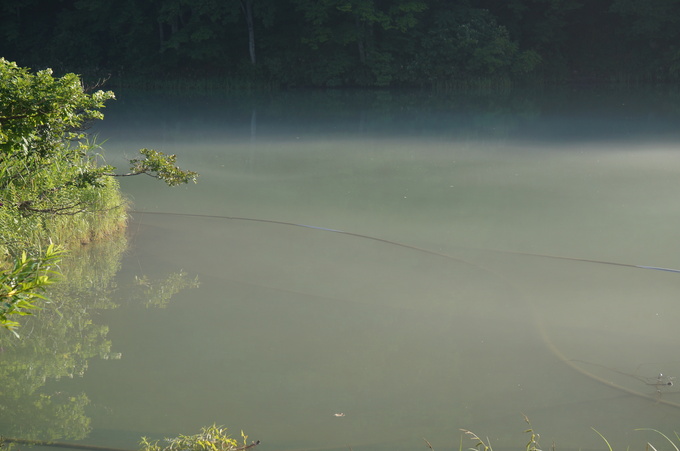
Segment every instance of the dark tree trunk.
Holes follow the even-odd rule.
[[[365,34],[365,27],[360,20],[358,16],[355,16],[355,26],[357,33],[357,44],[359,57],[361,64],[366,64]]]
[[[247,26],[248,34],[248,43],[250,60],[253,65],[256,64],[255,39],[254,27],[253,14],[252,8],[253,0],[240,0],[241,5],[245,18]]]

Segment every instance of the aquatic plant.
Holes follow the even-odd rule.
[[[490,439],[486,438],[486,441],[470,430],[464,429],[459,429],[475,443],[468,451],[493,451]],[[529,427],[524,432],[529,434],[529,440],[524,447],[525,451],[541,451],[538,441],[541,435],[534,431],[529,419],[524,414],[524,419]],[[634,431],[650,431],[663,437],[675,451],[680,451],[680,449],[676,443],[664,433],[652,428],[639,428]],[[608,451],[614,451],[613,447],[607,438],[595,428],[591,428],[604,442]],[[657,447],[647,440],[646,447],[646,451],[657,451]],[[680,435],[675,431],[675,438],[680,443]],[[426,439],[425,442],[430,450],[435,451]],[[463,451],[462,435],[459,450]],[[554,441],[550,450],[555,451],[556,447]]]
[[[42,293],[48,285],[52,284],[58,273],[53,269],[58,263],[64,251],[60,248],[50,245],[45,252],[36,257],[29,257],[25,252],[15,260],[14,265],[10,270],[0,273],[0,326],[10,330],[18,336],[15,330],[20,324],[11,319],[14,315],[22,316],[31,314],[31,310],[37,309],[34,302],[40,299],[45,299]]]
[[[248,444],[247,442],[248,436],[241,430],[241,436],[243,440],[243,444],[241,445],[227,433],[227,429],[220,426],[214,425],[202,428],[199,434],[189,436],[185,435],[180,435],[174,438],[165,438],[166,445],[162,445],[158,441],[151,441],[147,438],[143,437],[140,443],[142,447],[142,451],[240,451],[252,448],[260,444],[260,441],[255,441]]]
[[[634,430],[639,431],[651,431],[657,434],[662,436],[666,441],[668,441],[675,451],[680,451],[679,447],[667,436],[661,432],[655,429],[649,428],[640,428]],[[647,442],[647,445],[651,450],[656,451],[656,449],[651,443]],[[674,432],[675,437],[680,443],[680,435],[676,432]]]
[[[525,451],[541,451],[538,442],[540,435],[534,431],[528,416],[524,415],[524,421],[528,424],[528,428],[523,432],[529,434],[529,440],[525,446]],[[486,442],[473,432],[466,429],[460,429],[462,432],[475,442],[474,446],[469,450],[486,451],[493,451],[490,440],[487,437]],[[462,441],[461,439],[460,451],[462,451]]]

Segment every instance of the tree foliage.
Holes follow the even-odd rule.
[[[111,174],[121,176],[130,176],[144,174],[162,180],[169,186],[175,186],[192,182],[196,182],[198,175],[195,171],[182,170],[175,165],[176,159],[176,155],[168,155],[158,151],[144,148],[139,151],[144,158],[136,158],[130,160],[130,172],[123,174]]]
[[[610,11],[621,17],[621,24],[628,31],[623,37],[626,47],[623,53],[625,60],[632,64],[637,64],[640,71],[656,74],[656,78],[677,80],[680,76],[680,0],[650,0],[643,2],[638,2],[630,0],[613,0]]]
[[[452,80],[489,77],[508,78],[515,74],[522,74],[532,71],[541,61],[540,56],[534,51],[520,51],[518,43],[512,40],[505,26],[499,25],[494,17],[486,10],[477,10],[466,8],[459,8],[430,18],[430,26],[425,34],[419,40],[420,44],[413,57],[405,63],[405,70],[410,76],[437,85]]]
[[[105,165],[98,165],[91,144],[83,130],[91,120],[104,118],[100,110],[106,101],[115,98],[113,92],[98,90],[90,94],[84,89],[78,76],[71,73],[55,78],[50,68],[33,74],[4,59],[0,59],[0,189],[20,189],[25,197],[18,204],[19,208],[30,211],[41,211],[34,204],[55,205],[51,211],[72,210],[77,205],[59,205],[55,198],[63,196],[64,191],[92,186],[101,186],[103,177],[110,175],[113,168]],[[190,181],[195,181],[197,174],[190,171],[185,172],[174,166],[176,156],[167,156],[158,151],[142,149],[141,153],[144,158],[131,160],[131,174],[145,173],[156,176],[172,186]]]
[[[84,131],[91,121],[104,118],[101,111],[106,101],[114,98],[113,92],[100,90],[89,93],[83,86],[79,77],[71,73],[56,78],[50,68],[34,73],[0,57],[0,226],[3,230],[5,253],[10,248],[18,249],[32,240],[46,242],[51,238],[56,241],[58,229],[69,230],[68,225],[55,223],[57,216],[75,216],[90,215],[91,231],[84,230],[79,240],[85,241],[100,232],[103,217],[109,217],[111,230],[124,222],[124,204],[116,184],[110,176],[115,175],[114,168],[102,163],[97,147]],[[141,157],[132,160],[129,175],[147,174],[160,179],[172,186],[196,180],[197,173],[182,170],[175,165],[176,157],[155,150],[141,149]]]
[[[24,65],[50,65],[64,72],[76,70],[94,74],[109,74],[120,83],[136,77],[202,77],[213,75],[232,79],[253,80],[289,86],[415,86],[488,77],[523,79],[531,72],[551,77],[607,79],[620,74],[664,80],[678,79],[678,44],[679,0],[650,0],[643,3],[631,0],[483,0],[473,1],[419,0],[123,0],[116,4],[102,0],[42,3],[35,0],[5,0],[0,7],[0,54]]]

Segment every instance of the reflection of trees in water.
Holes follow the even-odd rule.
[[[125,235],[121,234],[104,242],[74,250],[62,263],[61,268],[64,277],[48,291],[49,302],[33,317],[28,319],[22,327],[22,338],[18,340],[6,334],[0,337],[0,344],[5,350],[0,366],[0,373],[3,383],[0,393],[0,401],[7,414],[3,416],[8,424],[2,425],[4,435],[23,438],[52,440],[61,438],[78,439],[84,438],[89,432],[90,422],[84,411],[89,399],[84,393],[74,394],[59,392],[47,392],[44,388],[47,381],[68,377],[82,376],[86,371],[89,359],[96,356],[108,356],[111,349],[111,341],[107,340],[108,326],[93,323],[92,318],[93,312],[117,307],[110,297],[115,289],[114,277],[120,266],[120,259],[126,244]]]
[[[182,270],[178,272],[170,273],[166,278],[152,279],[144,275],[135,277],[136,284],[143,287],[142,291],[137,290],[132,299],[138,299],[145,304],[147,308],[153,307],[160,308],[165,308],[172,297],[177,293],[182,290],[190,288],[197,288],[199,284],[198,278],[189,279],[187,273]]]
[[[112,343],[107,338],[108,326],[95,323],[92,318],[97,312],[118,307],[114,297],[118,289],[115,277],[120,268],[122,255],[127,246],[127,238],[122,233],[105,241],[75,249],[62,263],[63,280],[51,287],[48,293],[49,302],[33,317],[28,318],[22,327],[21,340],[7,333],[0,336],[0,433],[5,436],[26,439],[48,440],[85,438],[90,430],[90,420],[84,412],[89,400],[86,394],[47,390],[45,386],[48,381],[83,376],[88,367],[88,361],[94,357],[120,359],[120,354],[111,351]],[[163,307],[179,290],[197,286],[197,280],[189,280],[184,272],[177,272],[162,279],[151,281],[142,277],[147,283],[138,287],[133,298],[146,302],[148,306]]]

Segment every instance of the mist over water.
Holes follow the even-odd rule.
[[[96,320],[109,326],[108,337],[121,360],[91,360],[84,377],[59,382],[64,390],[82,390],[91,398],[93,437],[189,435],[212,423],[227,425],[237,437],[241,428],[271,449],[423,449],[423,436],[438,450],[458,448],[461,428],[472,430],[500,449],[524,447],[525,414],[548,447],[553,440],[559,449],[606,448],[591,426],[603,433],[613,445],[639,447],[654,437],[632,429],[650,427],[672,434],[680,402],[675,387],[653,385],[658,375],[680,376],[677,323],[680,274],[557,257],[672,268],[680,268],[678,105],[671,94],[576,90],[532,95],[519,93],[441,98],[380,92],[287,93],[261,100],[120,93],[96,128],[113,165],[143,146],[177,154],[181,166],[201,173],[198,185],[170,189],[141,176],[120,181],[134,203],[129,246],[117,278],[121,287],[133,285],[135,278],[182,270],[201,281],[200,287],[179,292],[164,309],[151,309],[120,296],[120,308],[103,312]]]

